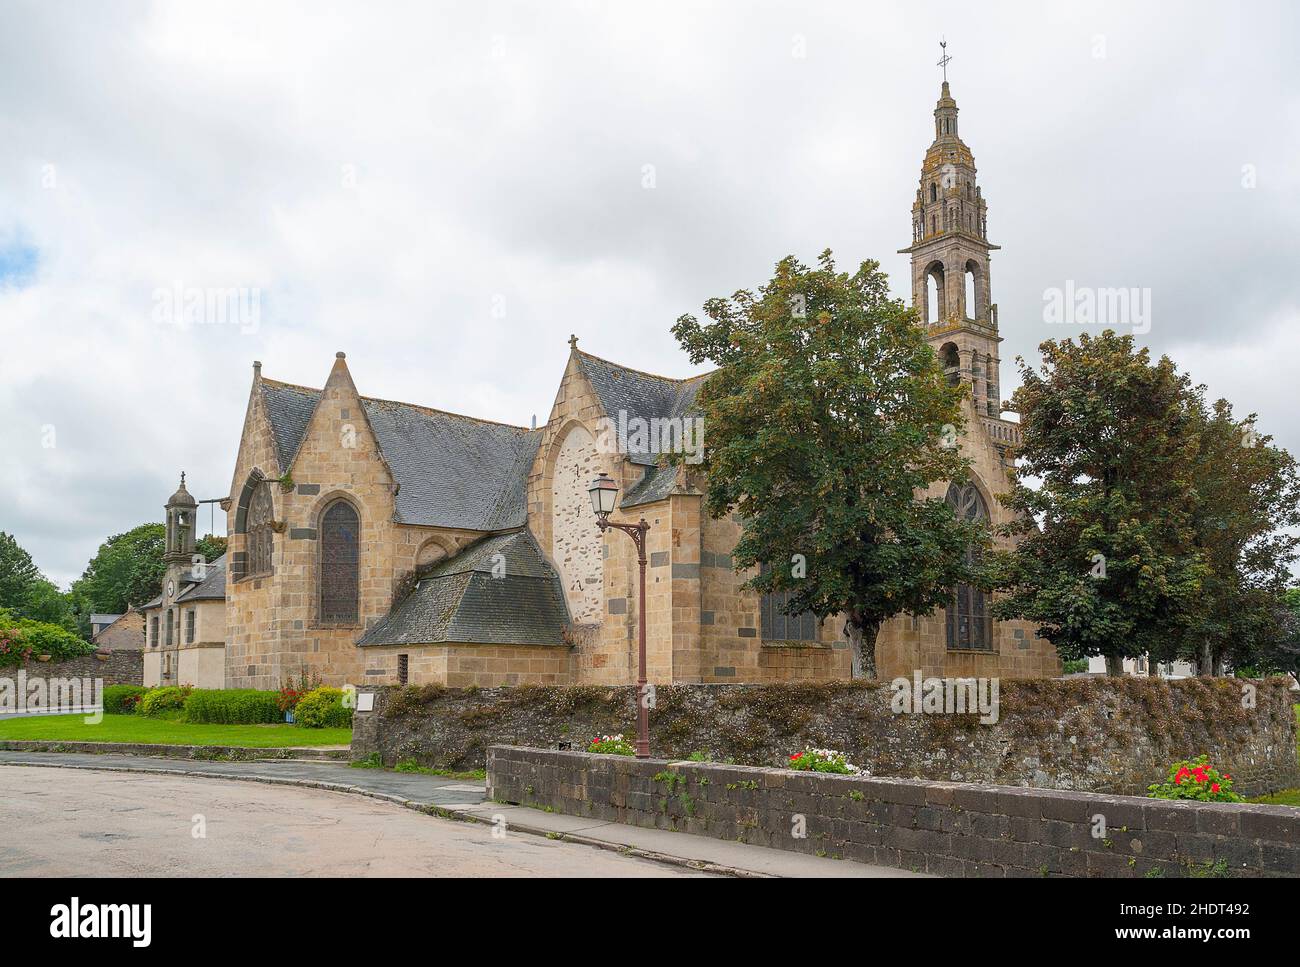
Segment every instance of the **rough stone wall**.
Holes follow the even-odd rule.
[[[544,750],[496,745],[487,751],[488,797],[496,801],[534,806],[587,818],[676,831],[948,877],[1073,877],[1300,876],[1300,810],[1280,806],[1159,801],[1135,797],[899,779],[863,778],[776,769]],[[1095,836],[1097,815],[1105,817],[1106,835]]]
[[[124,684],[143,685],[143,669],[144,653],[139,650],[122,649],[106,653],[104,658],[91,655],[62,662],[50,662],[28,661],[18,668],[0,668],[0,677],[15,679],[21,669],[29,682],[35,679],[78,678],[101,679],[105,685]]]
[[[603,619],[602,537],[596,525],[587,490],[601,463],[594,436],[581,423],[571,423],[559,444],[552,472],[553,511],[551,556],[560,574],[572,619],[577,624],[595,623]]]
[[[1233,679],[1167,681],[1130,678],[1001,681],[998,722],[983,726],[973,714],[894,714],[888,684],[846,682],[758,685],[677,685],[660,687],[650,717],[652,750],[659,756],[682,759],[702,750],[713,760],[774,767],[808,745],[840,749],[873,775],[1141,794],[1150,783],[1162,780],[1170,762],[1204,753],[1236,779],[1238,789],[1248,796],[1298,785],[1293,697],[1280,679],[1258,683],[1256,707],[1242,708],[1242,683]],[[522,686],[517,688],[461,691],[432,686],[377,690],[375,712],[356,715],[352,749],[356,757],[378,751],[388,765],[407,758],[428,766],[457,769],[482,767],[487,746],[496,743],[549,747],[566,742],[584,750],[592,735],[635,732],[634,686]]]

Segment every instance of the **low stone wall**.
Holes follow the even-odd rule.
[[[143,650],[114,650],[105,653],[102,658],[94,654],[62,662],[49,662],[29,661],[18,667],[0,668],[0,677],[16,679],[20,671],[25,673],[28,682],[38,679],[101,679],[104,685],[126,684],[143,685]]]
[[[997,724],[983,724],[972,714],[895,714],[888,685],[854,682],[659,686],[651,715],[652,751],[667,758],[684,759],[703,751],[710,760],[776,767],[807,745],[840,749],[872,775],[1135,794],[1165,777],[1169,763],[1206,752],[1217,767],[1232,774],[1241,793],[1256,795],[1298,785],[1293,697],[1281,679],[1253,683],[1253,708],[1243,701],[1243,681],[1229,679],[1160,680],[1156,679],[1009,680],[1001,682]],[[635,732],[633,687],[549,686],[455,690],[432,686],[376,688],[375,712],[356,714],[352,748],[355,758],[377,753],[388,766],[407,758],[425,766],[452,769],[482,768],[489,744],[584,750],[593,735]]]
[[[1241,804],[1168,802],[1124,796],[898,779],[862,778],[773,769],[495,746],[487,750],[488,796],[495,801],[539,807],[596,820],[681,831],[776,848],[953,877],[1068,876],[1141,877],[1300,876],[1300,810],[1288,807]]]

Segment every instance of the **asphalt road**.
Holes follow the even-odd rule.
[[[204,778],[97,772],[78,769],[0,766],[0,876],[109,876],[113,877],[234,876],[695,877],[703,874],[590,847],[505,830],[499,838],[489,826],[427,816],[393,804],[327,791]]]

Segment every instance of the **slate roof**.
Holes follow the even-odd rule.
[[[179,594],[177,599],[178,603],[183,602],[205,600],[224,600],[226,596],[226,580],[227,570],[225,553],[207,565],[205,579]]]
[[[639,418],[648,422],[653,419],[683,418],[692,414],[696,395],[706,376],[678,380],[633,370],[579,351],[578,356],[584,372],[601,401],[608,415],[617,425],[620,411],[625,412],[628,419]],[[657,464],[658,452],[629,452],[629,459],[640,464]]]
[[[569,619],[561,582],[527,529],[484,538],[455,556],[439,563],[417,583],[417,587],[356,642],[360,646],[432,644],[457,642],[491,644],[565,645],[563,630]],[[494,565],[504,565],[503,576],[493,576]]]
[[[295,456],[305,435],[308,424],[321,395],[321,391],[294,386],[264,379],[260,383],[264,407],[271,423],[281,470],[287,471]]]
[[[526,482],[543,432],[491,422],[409,404],[362,397],[362,404],[381,451],[398,484],[394,521],[399,523],[487,531],[516,528],[526,524]],[[294,460],[322,391],[262,379],[261,384],[265,409],[271,423],[282,470],[288,468]]]
[[[611,420],[618,428],[620,411],[626,413],[628,420],[639,418],[648,426],[654,419],[683,419],[695,415],[695,399],[708,374],[679,380],[633,370],[579,351],[578,356],[584,372]],[[677,471],[675,467],[660,465],[660,452],[648,449],[644,452],[629,451],[628,460],[647,468],[643,479],[623,493],[620,507],[631,507],[664,499],[677,489]],[[629,433],[629,443],[637,443],[633,434]]]
[[[203,600],[223,600],[226,596],[226,555],[224,554],[207,564],[205,577],[203,581],[182,580],[182,589],[176,599],[176,603],[191,602]],[[138,610],[143,611],[161,607],[164,598],[161,594],[150,601],[140,606]]]

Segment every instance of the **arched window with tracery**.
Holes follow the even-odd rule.
[[[321,517],[320,536],[319,613],[321,622],[328,624],[357,624],[359,611],[359,516],[351,504],[344,500],[336,500],[328,506]]]
[[[245,534],[245,545],[247,565],[246,577],[272,574],[273,566],[274,509],[269,482],[262,482],[255,487],[247,512]]]
[[[946,640],[948,649],[993,651],[993,631],[989,595],[971,585],[959,585],[954,592],[952,603],[946,608]],[[959,519],[989,521],[989,513],[983,497],[972,483],[960,486],[954,484],[949,487],[946,499]],[[977,550],[973,546],[966,551],[968,563],[974,563]]]

